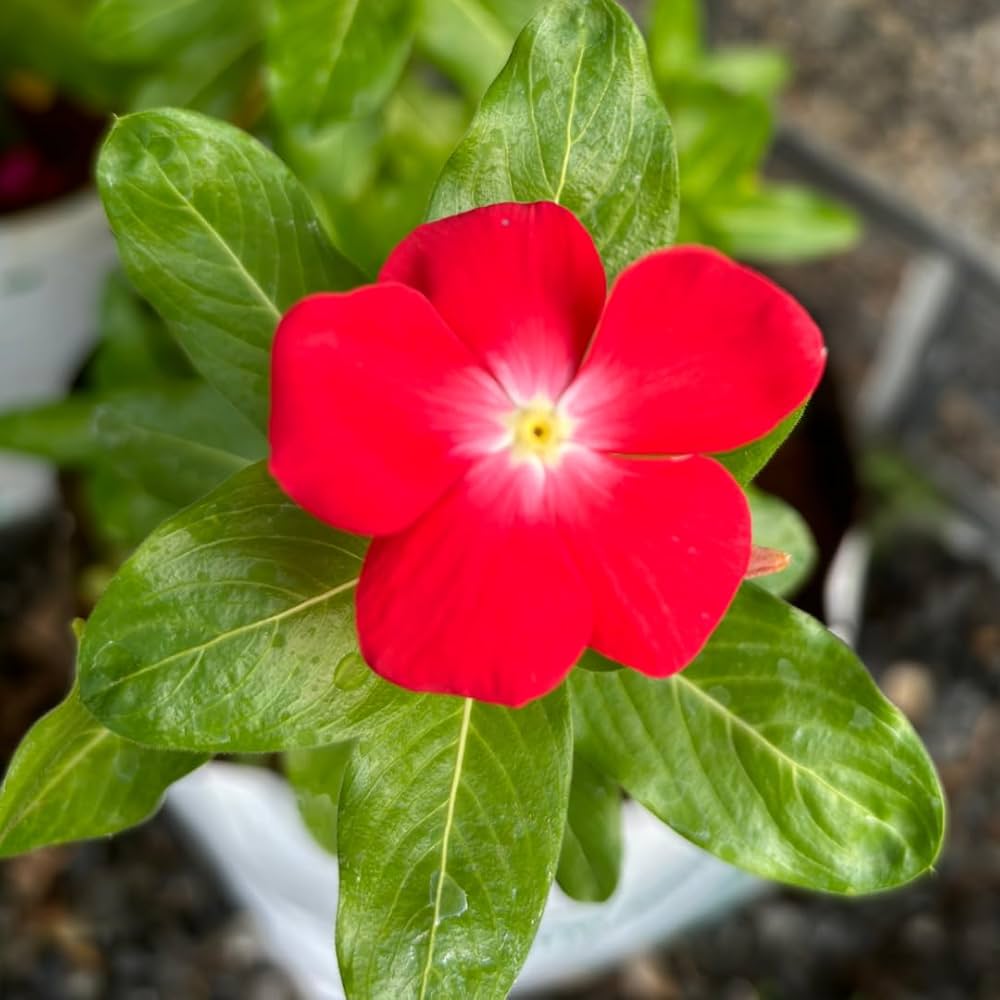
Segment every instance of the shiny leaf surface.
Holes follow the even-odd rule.
[[[570,777],[571,731],[567,694],[564,688],[517,711],[442,695],[417,697],[404,693],[390,726],[362,744],[351,760],[340,799],[339,837],[341,892],[336,939],[342,974],[349,998],[505,998],[531,944],[546,901],[559,854]]]
[[[930,869],[940,851],[944,826],[944,798],[933,766],[908,722],[882,695],[852,652],[816,621],[748,583],[694,665],[672,679],[653,680],[629,670],[606,673],[575,671],[571,678],[577,751],[675,830],[721,858],[762,876],[814,889],[847,894],[871,892],[904,884]]]
[[[676,229],[678,188],[677,164],[670,122],[654,88],[641,35],[624,10],[611,0],[554,0],[526,26],[518,38],[511,59],[486,94],[467,135],[445,167],[432,200],[431,215],[436,218],[495,202],[557,200],[575,213],[594,237],[611,277],[632,260],[670,243]]]
[[[263,429],[268,411],[269,348],[281,312],[312,290],[347,288],[361,279],[325,236],[306,193],[280,160],[241,130],[188,111],[166,110],[139,113],[118,119],[105,143],[98,164],[99,186],[126,271],[135,286],[164,317],[202,375]]]

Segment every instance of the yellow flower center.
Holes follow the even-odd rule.
[[[511,415],[512,439],[512,450],[515,458],[522,460],[535,459],[551,464],[557,460],[562,446],[569,436],[571,422],[548,402],[535,402],[518,409]]]

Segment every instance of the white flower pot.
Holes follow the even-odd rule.
[[[343,1000],[333,941],[338,892],[338,862],[315,843],[300,820],[292,792],[279,776],[258,768],[213,762],[174,785],[167,794],[168,806],[190,833],[240,901],[255,916],[270,957],[289,972],[306,1000]],[[627,802],[624,815],[625,853],[621,882],[614,896],[606,904],[580,904],[554,889],[532,949],[515,989],[516,994],[567,981],[612,965],[699,922],[719,914],[766,888],[767,884],[729,866],[678,837],[635,802]]]
[[[0,216],[0,412],[60,398],[81,365],[96,336],[97,310],[103,282],[115,259],[114,243],[97,195],[88,191],[12,216]],[[44,463],[0,453],[0,524],[35,512],[52,500],[56,472]]]

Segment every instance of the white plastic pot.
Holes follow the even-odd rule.
[[[97,195],[87,191],[26,212],[0,218],[0,411],[61,398],[91,347],[96,331],[97,309],[103,281],[115,259],[114,243]],[[40,510],[54,495],[55,471],[44,463],[0,453],[0,525]]]
[[[338,862],[315,843],[300,820],[292,792],[279,776],[261,769],[225,763],[211,763],[182,780],[168,791],[168,806],[197,842],[241,903],[254,915],[270,957],[290,974],[306,1000],[343,1000],[333,941],[338,892]],[[635,802],[627,802],[624,817],[625,855],[621,882],[611,900],[603,904],[580,904],[553,890],[536,939],[515,991],[521,993],[564,982],[612,965],[699,922],[718,915],[766,888],[766,884],[712,857],[670,831]]]

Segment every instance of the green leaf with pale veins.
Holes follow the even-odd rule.
[[[115,735],[102,726],[82,705],[75,687],[63,702],[34,725],[16,751],[0,789],[0,858],[50,845],[105,836],[142,822],[155,811],[167,787],[205,761],[205,756],[144,748]]]
[[[508,201],[557,201],[573,211],[592,234],[611,278],[632,261],[671,242],[677,224],[678,180],[676,156],[670,121],[652,83],[644,41],[630,17],[613,0],[558,0],[549,4],[522,30],[508,64],[487,92],[467,134],[444,169],[432,199],[431,217],[438,218],[487,204]]]
[[[506,997],[533,940],[557,865],[570,780],[572,740],[567,693],[564,688],[517,711],[454,697],[400,695],[401,711],[352,756],[340,798],[339,839],[341,890],[336,939],[342,975],[349,998],[391,997],[400,1000]]]
[[[817,555],[816,543],[808,526],[800,514],[785,501],[750,486],[746,491],[751,511],[753,540],[754,544],[786,553],[792,558],[790,564],[782,571],[755,579],[756,585],[780,597],[792,595],[809,579],[815,566]]]
[[[396,689],[377,678],[358,656],[354,618],[354,595],[366,542],[323,526],[286,498],[260,464],[236,474],[209,496],[161,524],[122,567],[101,598],[87,625],[80,652],[80,685],[83,702],[108,728],[146,745],[183,749],[264,752],[325,745],[352,738],[377,716]]]
[[[579,755],[575,755],[566,824],[557,873],[558,884],[570,897],[585,902],[603,902],[609,898],[617,886],[622,862],[622,796],[618,785],[593,767]]]
[[[294,750],[284,756],[284,767],[287,778],[295,794],[301,818],[317,842],[332,854],[337,855],[337,833],[340,793],[345,773],[353,748],[352,743],[339,743],[331,746]]]
[[[336,121],[361,117],[376,111],[389,96],[406,63],[413,40],[416,5],[410,0],[289,0],[274,0],[268,31],[268,86],[277,114],[288,127],[304,126],[315,129]]]
[[[348,288],[362,280],[354,268],[337,252],[322,229],[305,190],[277,157],[241,130],[192,112],[164,110],[138,113],[117,120],[105,143],[98,162],[98,183],[126,271],[133,284],[164,317],[202,375],[260,427],[265,428],[268,409],[270,345],[279,318],[286,309],[311,291]]]
[[[812,618],[748,583],[694,664],[675,677],[657,681],[627,669],[611,673],[574,671],[570,680],[577,751],[680,834],[723,859],[760,875],[808,888],[846,894],[866,893],[902,885],[929,870],[940,852],[944,828],[944,795],[925,749],[905,718],[884,698],[852,651]]]

